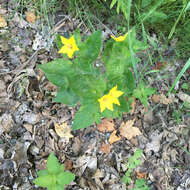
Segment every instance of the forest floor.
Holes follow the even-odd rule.
[[[121,179],[125,175],[127,161],[137,149],[143,149],[142,164],[135,169],[131,177],[133,182],[138,178],[144,178],[151,190],[190,190],[190,106],[190,89],[181,86],[188,83],[190,74],[187,70],[175,88],[175,93],[166,94],[186,61],[177,59],[171,48],[160,44],[161,52],[166,62],[155,62],[151,69],[155,68],[161,71],[155,75],[149,75],[145,76],[150,86],[157,88],[157,93],[149,98],[149,110],[137,100],[133,101],[133,110],[128,114],[123,114],[122,120],[103,120],[101,126],[93,125],[85,129],[74,131],[62,138],[55,132],[55,123],[65,123],[71,127],[76,110],[77,109],[51,101],[58,89],[48,81],[43,72],[35,65],[45,63],[59,57],[54,42],[56,33],[64,34],[73,32],[80,24],[78,20],[73,19],[68,15],[59,16],[52,30],[45,26],[41,27],[40,19],[33,21],[14,12],[15,7],[10,3],[8,8],[1,6],[0,11],[1,19],[0,38],[0,186],[1,190],[16,189],[20,190],[41,189],[32,182],[37,176],[36,172],[46,167],[46,161],[49,153],[53,152],[61,163],[65,164],[66,169],[72,171],[76,177],[74,181],[65,188],[69,190],[121,190],[132,189],[133,185],[122,184]],[[118,129],[122,125],[130,125],[141,132],[129,138],[121,136]],[[112,131],[107,131],[108,127],[113,127],[117,134],[113,142],[108,141]],[[104,31],[104,35],[109,36],[109,31],[106,31],[105,26],[100,24],[95,27]],[[10,14],[14,16],[7,21],[1,21],[3,17],[7,19]],[[156,35],[152,34],[151,38],[157,42]],[[110,25],[106,27],[115,30]],[[91,31],[82,31],[87,34]]]

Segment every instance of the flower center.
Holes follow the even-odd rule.
[[[104,102],[108,101],[108,98],[104,97],[103,100]]]
[[[72,44],[67,44],[67,47],[70,49],[72,49]]]

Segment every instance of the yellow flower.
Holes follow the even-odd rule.
[[[113,102],[112,97],[107,94],[108,95],[105,95],[99,99],[98,100],[99,104],[100,102],[100,111],[103,112],[106,108],[112,111],[113,111]]]
[[[98,100],[99,104],[100,102],[100,111],[103,112],[106,108],[112,111],[113,111],[113,104],[121,105],[120,104],[118,99],[120,95],[121,96],[123,93],[122,91],[118,91],[117,88],[117,86],[113,87],[109,92],[109,93],[103,96],[99,99]]]
[[[122,91],[118,91],[117,89],[117,85],[111,89],[109,93],[109,94],[112,98],[114,104],[120,105],[118,98],[119,97],[124,93]]]
[[[111,36],[115,41],[120,42],[124,41],[128,34],[128,32],[123,36],[121,36],[117,37],[117,38],[112,35]]]
[[[79,48],[78,48],[74,38],[74,36],[73,36],[68,39],[62,36],[61,35],[61,40],[64,45],[62,47],[59,51],[58,53],[65,53],[67,54],[69,58],[73,58],[72,57],[74,53],[74,52],[79,50]]]

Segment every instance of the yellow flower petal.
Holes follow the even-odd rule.
[[[111,36],[115,41],[120,42],[124,41],[128,34],[128,31],[125,35],[117,37],[114,37],[112,34]]]
[[[112,111],[113,111],[113,104],[121,105],[120,104],[118,98],[118,97],[122,95],[123,93],[122,91],[118,91],[117,89],[117,85],[111,89],[108,94],[107,94],[103,96],[99,99],[98,100],[99,104],[100,102],[100,111],[103,112],[106,108]]]
[[[61,35],[61,40],[64,45],[58,52],[59,53],[63,53],[67,54],[69,58],[73,58],[72,57],[74,53],[74,52],[79,50],[79,48],[78,48],[74,38],[74,36],[73,36],[68,39],[62,36]]]
[[[120,105],[120,103],[118,99],[117,98],[113,98],[113,103],[119,105]]]
[[[123,93],[122,91],[118,91],[117,89],[117,85],[111,89],[109,93],[112,97],[116,98],[120,97]]]
[[[113,111],[113,106],[112,97],[109,96],[109,95],[105,95],[99,99],[98,100],[99,104],[100,102],[100,109],[102,113],[106,108],[112,111]]]
[[[62,48],[57,52],[60,53],[67,53],[67,51],[68,51],[66,46],[62,46]]]
[[[67,44],[68,43],[68,39],[62,36],[60,36],[62,44]]]

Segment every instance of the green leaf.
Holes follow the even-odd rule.
[[[63,172],[65,173],[61,173],[57,176],[57,180],[58,184],[63,186],[67,185],[72,181],[75,179],[75,175],[73,173],[69,172]]]
[[[90,72],[92,71],[93,63],[97,58],[100,52],[101,44],[101,31],[95,31],[91,36],[87,37],[87,38],[84,43],[80,46],[79,47],[78,57],[74,60],[74,63],[78,65],[83,71]]]
[[[135,159],[137,159],[141,157],[143,152],[141,149],[137,149],[134,154]]]
[[[107,109],[105,110],[101,113],[101,117],[110,118],[114,119],[115,118],[120,117],[120,112],[119,114],[117,107],[118,109],[118,105],[115,105],[114,103],[114,111],[113,112]]]
[[[62,185],[56,184],[55,187],[55,189],[50,189],[53,190],[64,190],[64,185]]]
[[[142,154],[143,151],[141,149],[137,149],[132,157],[130,157],[128,162],[126,166],[127,168],[127,172],[126,172],[124,177],[123,175],[122,182],[130,184],[128,183],[131,183],[131,178],[130,176],[133,169],[134,169],[141,164],[141,162],[140,158]],[[139,190],[141,190],[140,188]]]
[[[63,76],[64,75],[56,74],[46,73],[46,75],[47,79],[53,83],[53,84],[57,86],[62,87],[64,86],[65,88],[69,86],[67,77]]]
[[[81,40],[80,30],[78,29],[77,28],[74,32],[74,37],[76,41],[77,46],[80,47],[82,43]],[[76,54],[78,52],[77,50]]]
[[[41,170],[37,172],[38,176],[42,176],[49,175],[48,170]]]
[[[157,11],[154,11],[151,16],[148,20],[148,22],[152,23],[153,24],[154,23],[163,21],[169,17],[165,14],[165,13]],[[145,15],[147,14],[146,12]]]
[[[101,76],[86,74],[82,74],[84,75],[77,75],[70,80],[70,87],[75,94],[80,97],[80,101],[82,105],[86,99],[91,99],[91,101],[95,101],[101,96],[104,91],[106,87],[106,82],[104,78],[100,75]]]
[[[156,92],[157,91],[153,88],[148,88],[142,83],[140,84],[139,85],[134,91],[133,94],[134,97],[139,99],[147,108],[148,106],[148,97]]]
[[[136,187],[131,190],[149,190],[149,188],[146,184],[145,180],[143,179],[137,179],[135,183]]]
[[[131,178],[126,176],[125,174],[122,178],[122,182],[126,184],[130,184],[131,182]]]
[[[141,7],[144,8],[149,5],[151,4],[152,0],[142,0],[141,3]]]
[[[43,187],[49,187],[56,183],[56,182],[55,178],[51,175],[43,175],[45,176],[40,176],[33,181],[36,185]]]
[[[99,121],[100,119],[99,109],[98,104],[92,103],[91,104],[87,104],[83,106],[81,106],[79,110],[76,114],[74,120],[73,126],[72,129],[75,130],[88,127],[88,126],[92,125],[95,121]]]
[[[107,41],[104,46],[104,50],[102,54],[102,61],[106,64],[108,61],[112,53],[112,49],[114,42],[114,41],[115,40],[111,39]]]
[[[124,112],[128,113],[130,111],[130,107],[132,102],[132,99],[127,100],[125,96],[120,96],[122,97],[119,97],[120,106],[117,106],[119,111],[119,112],[123,113]]]
[[[68,77],[72,77],[76,73],[73,67],[73,66],[72,62],[66,59],[62,58],[63,59],[58,59],[54,61],[46,63],[47,64],[38,65],[39,68],[44,71],[48,79],[49,80],[54,84],[61,87],[63,86],[67,86],[68,85],[68,81],[67,79]]]
[[[110,59],[106,65],[106,72],[107,76],[109,79],[114,77],[122,75],[124,72],[125,64],[124,64],[119,60],[115,58],[114,59]]]
[[[79,99],[77,95],[73,93],[73,91],[71,89],[59,88],[57,94],[56,98],[53,99],[53,101],[66,104],[66,105],[70,106],[74,106],[78,103]]]
[[[63,45],[61,41],[61,35],[57,34],[56,36],[56,40],[57,48],[60,49],[61,49],[61,48]]]
[[[117,0],[112,0],[111,4],[110,5],[110,9],[112,9],[115,4],[116,4]]]
[[[48,158],[47,163],[47,169],[50,174],[58,174],[60,171],[61,167],[56,157],[51,153]]]
[[[131,71],[130,70],[126,70],[124,74],[125,78],[124,77],[124,82],[126,91],[124,91],[128,94],[132,93],[135,87],[135,82],[134,77]]]

